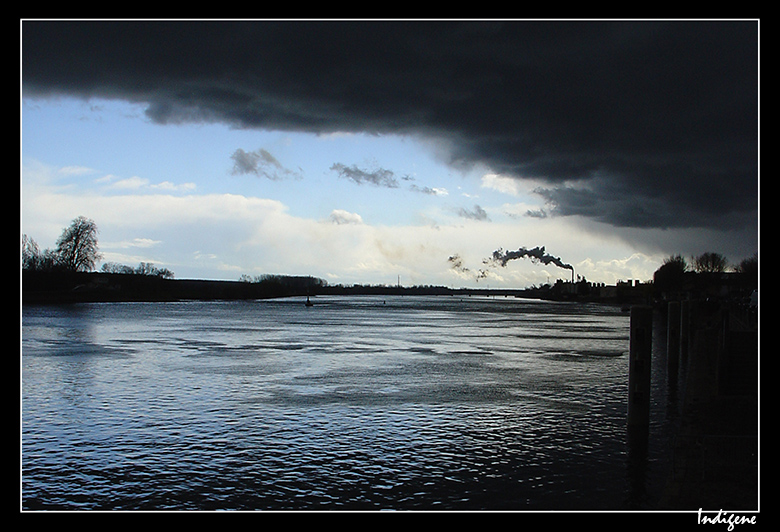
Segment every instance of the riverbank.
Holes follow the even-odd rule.
[[[144,275],[103,273],[93,272],[32,272],[24,271],[22,277],[22,304],[59,304],[97,302],[149,302],[172,301],[191,299],[213,300],[220,299],[258,299],[284,296],[290,292],[282,287],[259,283],[250,283],[234,281],[176,280]]]
[[[574,290],[578,285],[565,283],[551,287],[519,289],[458,288],[429,285],[410,286],[392,285],[329,285],[321,279],[305,276],[265,276],[261,281],[183,280],[128,273],[45,271],[22,270],[22,304],[57,304],[103,302],[153,302],[187,300],[248,300],[298,296],[337,295],[438,295],[468,297],[475,296],[499,298],[511,297],[557,301],[586,302],[626,305],[647,303],[649,296],[648,290],[628,287],[602,294],[588,290]]]

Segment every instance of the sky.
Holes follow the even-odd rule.
[[[734,265],[759,249],[759,20],[601,21],[397,21],[269,21],[95,21],[21,20],[20,25],[20,231],[48,250],[75,217],[84,216],[96,222],[101,261],[137,266],[142,261],[171,270],[178,279],[237,279],[267,274],[312,275],[333,284],[386,284],[524,288],[571,278],[571,270],[516,254],[503,263],[489,261],[495,252],[539,248],[589,281],[610,284],[626,279],[650,280],[665,258],[717,252]]]

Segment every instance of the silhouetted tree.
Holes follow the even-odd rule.
[[[39,264],[41,256],[40,251],[36,242],[25,234],[22,234],[22,269],[35,270],[39,269]]]
[[[173,272],[165,268],[157,268],[151,263],[141,262],[138,267],[134,269],[131,266],[109,262],[102,265],[101,271],[105,273],[109,273],[131,275],[139,275],[154,276],[163,278],[172,279],[174,276]]]
[[[755,288],[758,286],[758,256],[756,252],[754,255],[748,258],[744,259],[735,267],[735,271],[743,276],[748,284]]]
[[[41,252],[36,242],[31,238],[24,234],[22,240],[22,268],[26,270],[43,271],[51,271],[62,267],[61,260],[57,253],[51,250],[47,249]]]
[[[701,273],[721,273],[725,272],[728,266],[726,258],[722,255],[712,252],[706,252],[693,258],[693,265],[696,272]]]
[[[105,273],[120,274],[135,274],[134,270],[131,266],[110,262],[102,264],[101,271]]]
[[[77,271],[89,271],[93,269],[96,261],[101,257],[98,251],[97,235],[98,231],[95,222],[80,215],[78,218],[74,219],[69,227],[65,229],[57,242],[57,248],[56,252],[61,264],[68,270]]]
[[[749,274],[757,274],[758,270],[758,256],[756,252],[754,255],[748,258],[742,260],[735,268],[738,273]]]
[[[660,292],[681,290],[685,274],[690,270],[684,258],[680,255],[673,255],[664,260],[663,264],[654,274],[654,286],[656,290]]]
[[[174,279],[174,273],[170,270],[166,268],[162,268],[152,267],[151,275],[167,279]]]

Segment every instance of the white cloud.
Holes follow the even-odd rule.
[[[133,177],[122,179],[115,181],[111,184],[111,187],[117,189],[139,189],[149,185],[149,180],[137,176],[133,176]]]
[[[172,192],[193,192],[197,187],[195,183],[187,182],[189,183],[176,184],[170,181],[163,181],[159,183],[153,183],[148,179],[137,176],[133,176],[129,178],[122,178],[112,175],[107,175],[95,180],[95,183],[102,184],[107,184],[110,188],[120,190],[138,190],[147,189],[155,191]]]
[[[364,223],[362,218],[359,214],[350,212],[343,210],[336,209],[332,211],[328,219],[332,223],[339,225],[348,224],[362,224]]]
[[[575,271],[599,273],[599,281],[614,284],[618,281],[623,281],[631,279],[638,280],[643,282],[652,280],[652,273],[662,264],[663,258],[659,256],[654,256],[641,253],[634,253],[629,256],[621,258],[595,260],[588,258],[575,265]],[[591,275],[584,275],[591,281]]]
[[[414,191],[429,195],[436,196],[447,196],[449,193],[446,188],[436,187],[431,187],[425,186],[421,187],[415,184],[411,184],[409,188]]]
[[[150,185],[150,188],[155,190],[170,191],[180,191],[189,192],[194,191],[197,187],[195,183],[190,183],[190,182],[177,185],[169,181],[163,181],[162,183]]]
[[[67,175],[82,175],[91,174],[96,172],[95,170],[87,167],[77,166],[67,166],[59,169],[59,173]]]
[[[101,243],[102,248],[120,249],[135,248],[147,248],[159,245],[162,241],[145,238],[133,238],[135,239],[117,242]]]
[[[203,253],[199,250],[192,253],[192,258],[197,261],[204,260],[213,260],[218,258],[219,257],[215,254],[211,253]]]
[[[521,190],[520,189],[519,181],[515,179],[494,174],[484,174],[481,179],[481,187],[491,189],[499,192],[505,194],[516,196],[520,195]]]

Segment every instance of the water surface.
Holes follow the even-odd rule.
[[[629,315],[613,307],[504,298],[334,296],[314,298],[315,306],[307,309],[300,299],[262,301],[92,304],[24,307],[22,313],[22,509],[231,510],[355,510],[402,509],[424,510],[623,509],[648,506],[663,480],[664,433],[638,452],[626,443],[626,413]],[[654,408],[663,417],[668,406],[664,396]]]

